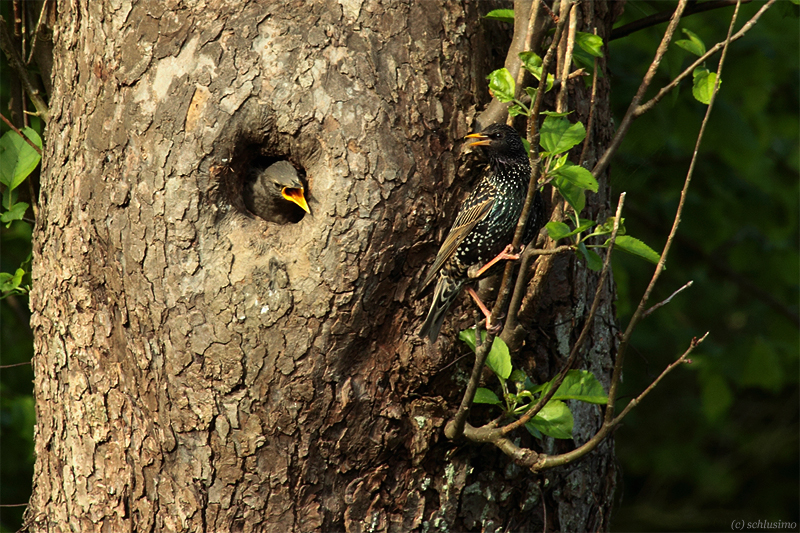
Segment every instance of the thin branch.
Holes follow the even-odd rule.
[[[556,104],[556,112],[562,112],[566,110],[568,102],[568,84],[566,83],[570,76],[570,68],[572,64],[572,56],[574,48],[577,28],[577,11],[572,9],[569,13],[569,29],[566,40],[564,53],[558,74],[558,78],[561,82],[561,86],[557,95]]]
[[[586,138],[585,138],[578,164],[582,166],[586,163],[586,156],[589,144],[593,136],[593,126],[596,103],[596,98],[598,75],[598,58],[594,56],[593,63],[593,75],[590,102],[589,114],[586,127]],[[597,29],[594,27],[594,34],[597,35]]]
[[[643,318],[648,316],[655,311],[661,307],[667,304],[678,294],[692,285],[693,281],[691,280],[671,294],[668,298],[651,307],[643,313]]]
[[[666,86],[661,89],[654,97],[644,104],[638,106],[634,113],[634,118],[637,118],[651,109],[667,94],[676,87],[680,82],[691,74],[696,68],[702,64],[709,58],[725,46],[726,40],[718,43],[711,48],[687,68]],[[768,0],[757,12],[739,31],[730,38],[730,42],[734,42],[742,37],[751,29],[761,16],[776,0]]]
[[[34,33],[30,51],[27,59],[25,63],[29,65],[33,57],[37,44],[41,37],[43,22],[46,16],[46,10],[48,9],[50,0],[44,0],[42,5],[36,27]]]
[[[525,42],[522,51],[527,51],[531,49],[536,22],[538,16],[541,0],[535,0],[530,9],[530,15],[528,19]],[[515,98],[520,98],[522,94],[522,88],[527,74],[527,70],[520,59],[519,68],[516,80],[515,91]],[[510,114],[507,119],[507,123],[510,127],[513,122],[513,118]]]
[[[35,89],[25,66],[13,46],[11,38],[8,32],[6,21],[0,15],[0,47],[6,56],[10,65],[17,73],[26,92],[36,108],[37,112],[36,114],[46,122],[49,122],[49,109],[37,89]]]
[[[627,133],[632,121],[635,117],[634,114],[652,81],[677,27],[688,0],[679,0],[678,5],[659,45],[654,58],[644,77],[640,86],[622,120],[618,129],[611,142],[592,171],[595,178],[599,177],[606,168]]]
[[[0,369],[6,369],[30,365],[33,363],[31,361],[26,361],[26,362],[4,365],[0,365]]]
[[[642,297],[623,335],[617,355],[608,397],[608,405],[605,416],[607,422],[611,421],[614,415],[614,403],[621,375],[625,353],[630,341],[633,330],[643,316],[648,299],[658,279],[664,268],[666,258],[674,240],[681,218],[696,162],[700,144],[714,104],[720,85],[722,69],[729,45],[732,32],[739,9],[739,4],[737,4],[730,24],[726,42],[718,65],[715,86],[698,134],[695,147],[686,177],[672,227],[651,280]]]
[[[667,10],[637,20],[625,25],[612,30],[609,41],[621,38],[646,28],[665,22],[670,18],[672,11]],[[695,3],[687,7],[683,15],[684,18],[692,15],[710,10],[733,6],[736,4],[736,0],[713,0],[701,3]],[[753,0],[742,0],[742,3],[748,3]]]

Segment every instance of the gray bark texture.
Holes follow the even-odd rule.
[[[437,346],[415,337],[431,296],[416,291],[460,202],[471,187],[460,142],[488,98],[485,75],[503,64],[510,27],[480,19],[494,4],[455,0],[199,1],[59,0],[54,39],[53,91],[34,247],[33,327],[35,332],[36,468],[27,526],[31,531],[225,532],[230,531],[574,531],[607,529],[615,476],[612,442],[578,463],[536,476],[516,466],[496,448],[443,438],[442,428],[457,406],[471,362],[456,332],[471,324],[471,305],[465,298],[451,312]],[[539,259],[522,316],[530,332],[515,362],[538,379],[549,379],[566,357],[590,305],[598,276],[570,255]],[[311,213],[295,224],[271,224],[247,212],[240,196],[244,177],[256,161],[290,160],[304,177]],[[582,364],[607,383],[615,347],[612,286],[608,287]],[[600,80],[590,152],[598,154],[610,136],[607,77]],[[613,18],[605,1],[583,2],[579,29],[607,35]],[[600,426],[600,408],[575,405],[575,441],[582,444]],[[569,95],[577,119],[587,122],[590,91],[577,79]],[[589,216],[609,211],[608,185],[602,182],[599,195],[589,195]],[[545,442],[546,452],[571,449],[573,441]],[[496,414],[475,409],[473,424]],[[539,446],[525,434],[517,436],[524,445]]]

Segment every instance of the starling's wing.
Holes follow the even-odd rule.
[[[435,260],[421,287],[426,287],[437,274],[447,260],[454,254],[456,250],[477,224],[481,220],[489,213],[494,202],[495,195],[488,191],[479,191],[484,194],[473,194],[459,213],[450,231],[440,249]]]

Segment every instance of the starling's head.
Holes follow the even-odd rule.
[[[519,135],[515,129],[504,124],[498,123],[488,126],[483,132],[467,135],[466,139],[476,139],[468,144],[468,146],[484,146],[488,151],[490,158],[502,161],[511,161],[525,159],[528,157],[523,144]]]
[[[304,188],[294,167],[288,161],[280,161],[264,169],[258,171],[257,181],[265,193],[290,201],[302,208],[305,212],[310,213],[304,194]]]

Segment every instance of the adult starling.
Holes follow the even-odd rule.
[[[429,337],[432,342],[436,341],[446,312],[457,297],[463,285],[472,280],[470,267],[481,266],[505,250],[511,242],[526,199],[531,170],[529,160],[519,135],[514,129],[503,124],[493,124],[480,133],[471,134],[466,137],[474,140],[468,146],[483,146],[488,154],[489,164],[488,170],[470,196],[463,204],[423,283],[423,289],[439,274],[431,308],[418,335],[423,338]],[[533,239],[540,228],[544,217],[544,206],[542,198],[537,191],[524,236],[523,245]],[[480,277],[490,274],[485,271]]]
[[[283,224],[291,222],[295,223],[302,219],[304,212],[310,213],[304,194],[304,188],[295,168],[288,161],[282,160],[271,165],[265,169],[257,168],[251,172],[249,178],[244,185],[243,198],[246,207],[254,214],[268,221]]]

